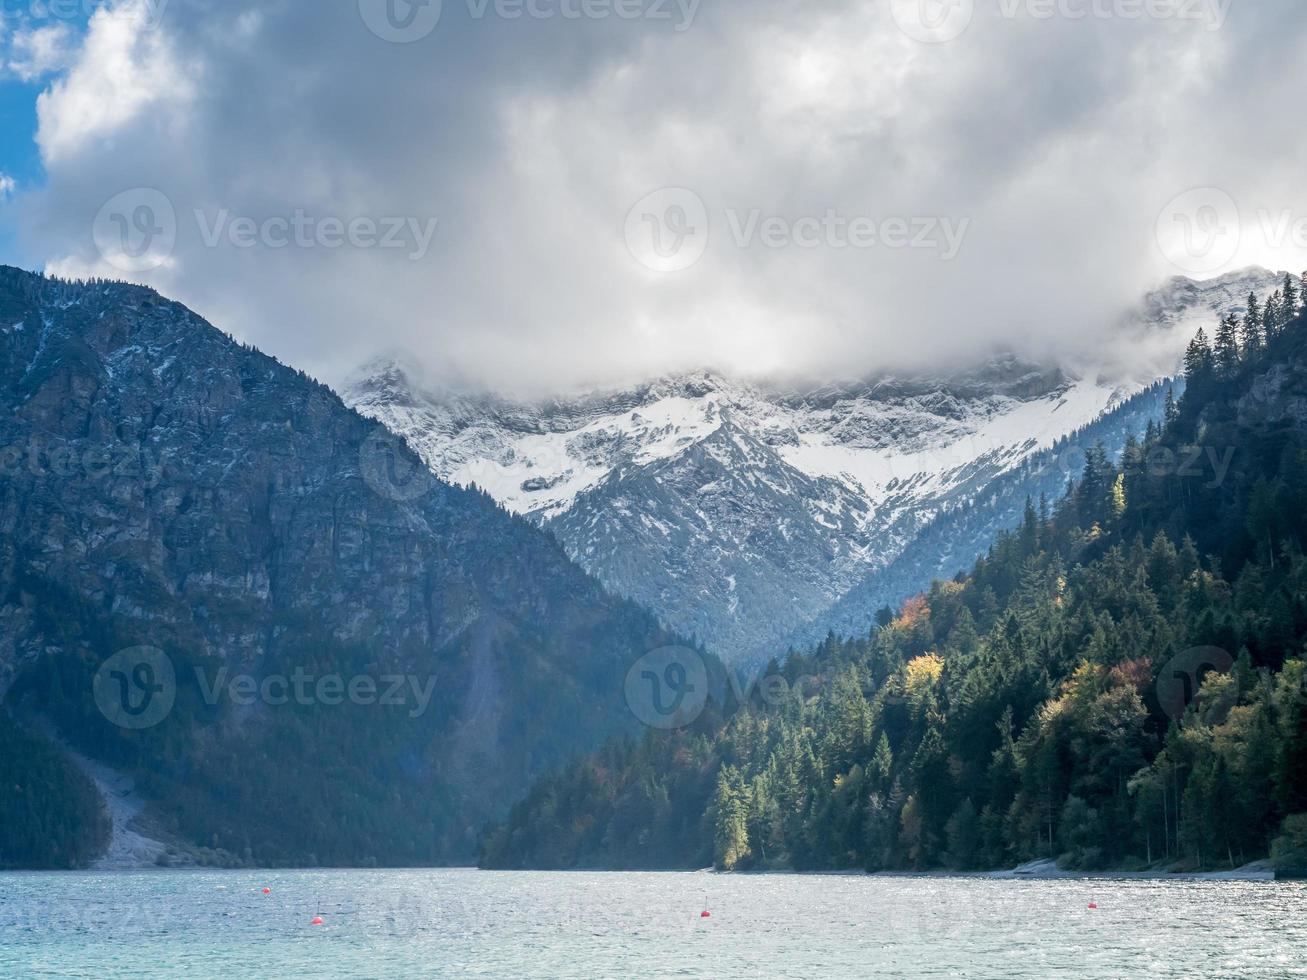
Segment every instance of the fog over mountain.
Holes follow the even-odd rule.
[[[408,349],[447,379],[536,394],[589,383],[620,385],[709,365],[739,378],[791,372],[830,377],[962,363],[1004,346],[1031,360],[1098,348],[1117,311],[1170,274],[1213,275],[1248,265],[1307,267],[1307,245],[1292,232],[1307,210],[1300,172],[1307,131],[1293,116],[1307,73],[1286,24],[1305,16],[1298,0],[1176,4],[1168,16],[1042,17],[1031,3],[955,4],[969,18],[947,43],[922,43],[903,19],[912,4],[845,0],[734,0],[640,6],[641,17],[579,18],[541,2],[538,16],[501,17],[495,4],[445,2],[437,25],[410,43],[388,43],[367,27],[368,3],[116,0],[96,6],[88,24],[43,24],[7,11],[0,38],[6,69],[38,85],[39,172],[19,176],[0,211],[7,259],[66,275],[126,275],[166,291],[247,340],[334,383],[378,353]],[[96,222],[109,201],[142,188],[159,192],[175,216],[176,236],[127,270],[97,247]],[[678,272],[649,268],[644,217],[668,218],[663,188],[684,188],[702,203],[704,222],[681,227],[702,257]],[[1193,263],[1172,261],[1186,221],[1220,244]],[[334,245],[329,222],[378,221],[371,240]],[[328,234],[286,246],[286,228],[299,217]],[[1238,222],[1217,229],[1207,220],[1231,200]],[[395,248],[379,247],[392,218]]]
[[[1173,278],[1116,319],[1101,357],[1034,362],[1009,353],[991,355],[965,371],[883,375],[848,384],[753,382],[707,369],[665,376],[631,386],[531,401],[435,384],[415,359],[380,359],[364,367],[344,389],[345,400],[407,440],[441,479],[483,489],[512,512],[526,516],[552,531],[574,559],[612,590],[642,603],[683,635],[695,635],[728,660],[766,659],[836,628],[849,636],[866,632],[879,605],[898,602],[975,561],[998,533],[1018,523],[1026,497],[1057,499],[1084,464],[1084,451],[1101,441],[1115,454],[1161,415],[1164,393],[1156,384],[1179,374],[1181,352],[1202,325],[1210,329],[1226,310],[1244,308],[1250,293],[1269,296],[1284,275],[1253,268],[1202,282]],[[911,546],[964,506],[970,509],[967,533],[934,534],[925,560]],[[908,566],[890,569],[906,553]]]

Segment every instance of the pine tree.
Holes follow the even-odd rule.
[[[1127,500],[1125,474],[1121,472],[1112,484],[1111,495],[1111,512],[1113,517],[1119,520],[1125,513],[1127,506]]]
[[[726,765],[719,772],[714,801],[715,816],[714,863],[719,870],[730,871],[749,855],[748,829],[749,793],[741,774],[734,766]]]
[[[1197,333],[1186,351],[1184,362],[1186,379],[1191,386],[1205,382],[1213,370],[1213,354],[1204,330],[1200,327]]]
[[[1216,334],[1213,355],[1217,371],[1221,377],[1228,378],[1233,376],[1238,370],[1240,355],[1238,341],[1239,322],[1232,312],[1221,321]]]
[[[872,781],[874,786],[883,791],[888,789],[893,767],[893,754],[886,734],[882,732],[876,748],[868,774]]]
[[[1179,415],[1178,407],[1174,393],[1174,387],[1168,388],[1166,396],[1164,414],[1164,421],[1167,426],[1171,425],[1178,419]]]
[[[1077,494],[1081,515],[1089,525],[1103,519],[1111,493],[1113,477],[1113,467],[1108,458],[1105,446],[1100,441],[1086,451],[1086,460]]]
[[[1247,311],[1242,321],[1241,337],[1240,338],[1246,357],[1250,356],[1261,349],[1264,340],[1263,329],[1263,312],[1259,301],[1255,293],[1249,294]]]
[[[1279,335],[1282,321],[1282,293],[1277,289],[1266,303],[1263,314],[1263,332],[1268,343]]]
[[[1022,555],[1028,557],[1034,555],[1039,549],[1039,532],[1040,522],[1032,499],[1027,495],[1024,511],[1022,524],[1019,531]]]
[[[1300,307],[1300,295],[1297,280],[1290,274],[1286,273],[1284,282],[1282,316],[1285,324],[1296,318]]]

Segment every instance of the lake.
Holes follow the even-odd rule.
[[[453,977],[944,977],[1266,977],[1307,976],[1307,884],[1210,881],[1022,880],[982,878],[612,873],[495,873],[466,870],[267,872],[171,871],[128,873],[0,874],[0,977],[83,977],[174,976],[235,978],[280,976]]]

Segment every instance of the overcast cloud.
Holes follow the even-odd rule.
[[[375,353],[407,348],[439,372],[496,386],[562,387],[706,364],[745,372],[856,372],[937,364],[1002,344],[1035,354],[1093,347],[1119,311],[1164,277],[1191,271],[1202,277],[1252,263],[1307,268],[1304,179],[1307,7],[1299,0],[710,0],[533,0],[534,15],[479,0],[445,0],[435,29],[408,44],[374,34],[382,0],[145,0],[97,9],[84,34],[55,29],[10,51],[23,72],[49,71],[38,109],[44,187],[21,188],[1,210],[28,265],[64,274],[132,277],[186,302],[224,329],[332,382]],[[394,0],[392,31],[421,31],[433,10]],[[934,34],[919,29],[919,11],[941,18]],[[630,17],[562,17],[619,8]],[[120,255],[105,243],[116,233],[129,248]]]

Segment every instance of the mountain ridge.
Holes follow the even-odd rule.
[[[344,388],[345,400],[407,441],[441,479],[483,488],[504,506],[553,531],[572,556],[616,593],[639,600],[678,632],[696,635],[729,661],[767,660],[799,630],[844,627],[839,602],[862,581],[893,562],[944,512],[969,504],[991,484],[1035,455],[1119,409],[1175,369],[1190,335],[1237,300],[1275,285],[1279,277],[1252,267],[1202,284],[1177,276],[1123,315],[1116,336],[1151,366],[1141,372],[1105,357],[1101,363],[1039,363],[1003,353],[965,371],[819,383],[739,381],[707,369],[624,387],[531,402],[426,385],[416,368],[392,362],[371,365]],[[811,497],[766,494],[756,500],[741,481],[734,516],[714,529],[703,518],[703,500],[720,500],[716,469],[691,453],[729,420],[762,448],[738,464],[753,469],[760,487],[803,483]],[[789,528],[795,540],[782,554],[756,546],[776,528]],[[681,458],[676,500],[651,478]],[[631,491],[641,468],[650,474],[643,498]],[[1004,525],[996,512],[986,540]],[[741,602],[761,615],[740,617]],[[739,595],[745,582],[755,583],[750,596]],[[1122,446],[1124,431],[1107,440]]]

